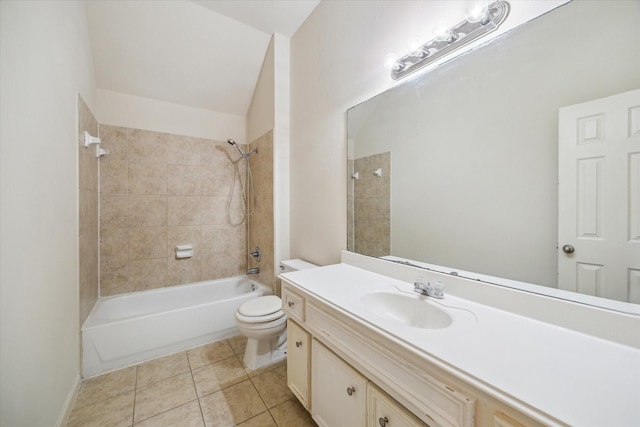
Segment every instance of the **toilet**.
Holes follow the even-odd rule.
[[[235,313],[236,325],[240,333],[248,338],[243,361],[249,369],[254,370],[280,361],[286,358],[287,349],[286,334],[286,323],[287,317],[282,308],[282,301],[278,296],[270,295],[253,299],[242,304]],[[315,265],[299,259],[295,259],[280,262],[280,273],[296,271],[316,267]]]

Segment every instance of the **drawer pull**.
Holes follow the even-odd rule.
[[[347,389],[347,393],[350,397],[351,396],[355,393],[355,388],[353,387],[348,387]]]
[[[294,302],[292,301],[288,301],[288,305],[290,308],[294,306]]]
[[[296,341],[296,342],[295,344],[297,348],[298,346],[298,348],[302,346],[302,341]]]
[[[388,418],[386,417],[382,418],[381,416],[378,421],[379,421],[379,423],[380,427],[386,427],[388,423]]]

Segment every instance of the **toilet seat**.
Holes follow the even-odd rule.
[[[269,322],[280,318],[286,314],[282,310],[282,302],[280,298],[273,295],[269,295],[253,299],[244,303],[240,306],[235,314],[237,320],[247,323],[260,323]]]

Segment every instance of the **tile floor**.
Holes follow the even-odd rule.
[[[252,371],[243,366],[242,359],[246,342],[245,337],[234,337],[85,380],[82,384],[66,427],[112,426],[159,427],[178,426],[201,427],[316,427],[310,416],[286,386],[286,364],[282,362],[257,371]]]

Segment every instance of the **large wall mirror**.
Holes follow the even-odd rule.
[[[365,255],[404,260],[462,275],[478,274],[481,279],[506,285],[535,284],[529,289],[633,313],[640,312],[640,90],[640,1],[573,1],[505,34],[479,48],[348,110],[348,249]],[[574,146],[599,147],[616,132],[608,129],[609,121],[622,123],[616,145],[625,147],[615,160],[596,150],[575,154]],[[620,240],[608,245],[607,256],[592,256],[594,248],[581,246],[613,239]],[[611,259],[625,264],[614,272]],[[613,113],[618,103],[626,104]]]

